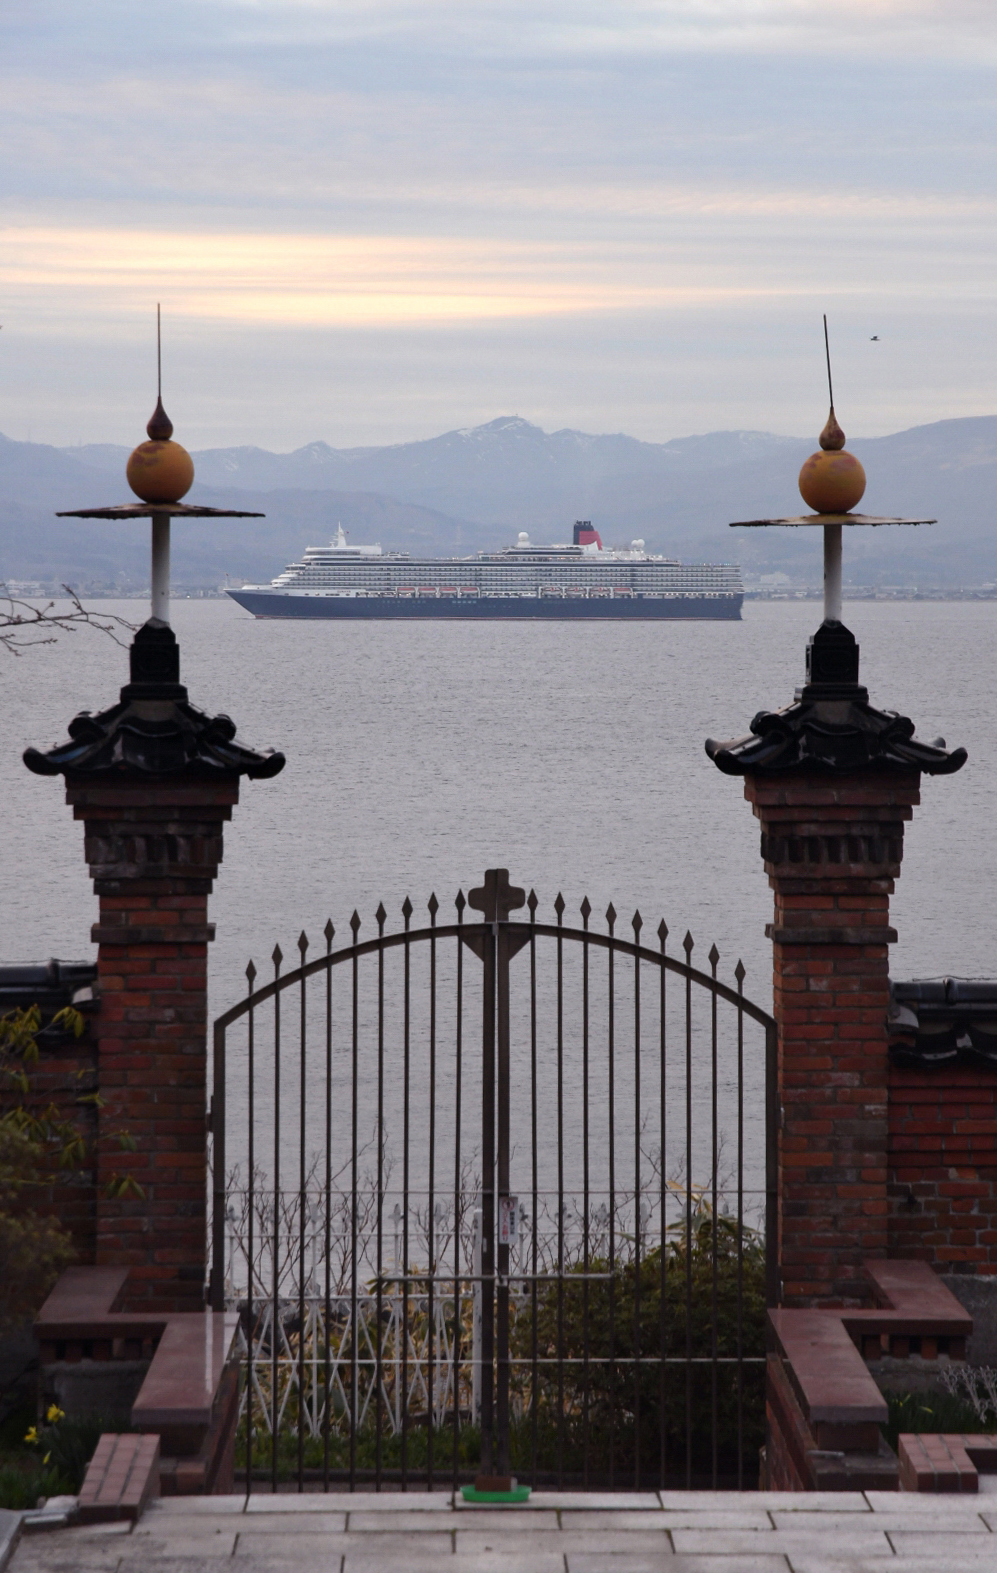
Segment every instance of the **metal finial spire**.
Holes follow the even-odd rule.
[[[157,302],[157,403],[156,408],[147,425],[147,434],[151,441],[168,442],[172,436],[174,428],[163,407],[161,395],[161,307]]]
[[[830,409],[828,419],[819,437],[819,445],[824,452],[839,452],[844,448],[846,437],[837,420],[834,409],[827,318],[825,313],[823,317]]]

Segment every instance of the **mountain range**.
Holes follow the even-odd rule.
[[[793,583],[818,584],[822,571],[816,532],[779,529],[730,532],[728,521],[801,513],[795,476],[815,441],[752,431],[717,432],[657,444],[622,435],[592,435],[570,430],[548,433],[518,417],[505,417],[420,442],[340,450],[318,441],[283,455],[252,446],[193,452],[197,480],[185,501],[258,510],[266,519],[182,522],[173,528],[173,578],[179,589],[214,588],[222,582],[267,581],[309,544],[325,542],[341,522],[355,541],[380,541],[382,546],[449,556],[510,543],[523,528],[537,541],[568,539],[575,518],[591,519],[608,545],[643,537],[649,548],[690,561],[738,560],[749,582],[780,574]],[[997,507],[997,415],[948,420],[877,438],[848,441],[867,469],[868,489],[860,507],[870,513],[938,519],[929,530],[851,530],[845,552],[845,579],[851,584],[938,587],[997,583]],[[148,528],[131,523],[55,519],[56,510],[130,501],[123,473],[129,448],[106,444],[61,448],[0,438],[0,580],[68,583],[87,591],[137,589],[148,582]]]

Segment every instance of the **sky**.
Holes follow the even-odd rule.
[[[992,0],[436,0],[174,0],[164,7],[106,0],[8,0],[0,13],[0,431],[10,438],[62,444],[139,441],[155,395],[155,302],[162,301],[164,398],[179,440],[192,448],[250,443],[286,450],[319,439],[338,447],[408,441],[515,413],[551,430],[622,431],[653,441],[731,427],[816,435],[827,415],[821,313],[829,314],[838,416],[849,435],[872,436],[939,419],[997,411],[996,20]]]

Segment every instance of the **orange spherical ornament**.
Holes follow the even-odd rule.
[[[130,455],[126,469],[128,484],[141,500],[150,503],[177,503],[189,491],[194,479],[194,467],[190,456],[180,444],[171,441],[173,427],[159,400],[155,411],[147,426],[149,441],[140,444]]]
[[[843,513],[853,509],[863,496],[866,486],[865,472],[860,462],[850,453],[820,451],[810,456],[802,466],[799,477],[799,490],[805,502],[817,513]]]
[[[176,503],[189,491],[194,479],[194,466],[189,454],[180,444],[170,441],[163,442],[149,441],[139,445],[129,457],[126,472],[128,484],[141,500],[151,503]]]
[[[843,451],[846,438],[837,421],[832,406],[827,423],[819,438],[821,451],[810,456],[802,466],[799,477],[799,490],[805,502],[817,513],[844,513],[855,507],[865,493],[866,479],[862,464],[851,454]]]

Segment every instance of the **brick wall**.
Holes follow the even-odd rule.
[[[779,1221],[782,1304],[790,1306],[863,1304],[869,1294],[862,1263],[888,1251],[887,1152],[888,1061],[886,1020],[889,992],[889,901],[902,859],[904,826],[919,798],[917,773],[893,772],[879,776],[746,776],[745,793],[762,825],[761,850],[773,894],[774,1012],[779,1028],[779,1088],[781,1111],[779,1166]]]
[[[889,1073],[889,1155],[888,1159],[889,1255],[927,1261],[942,1272],[997,1274],[997,1078],[989,1071],[966,1066],[927,1071],[891,1066]]]

